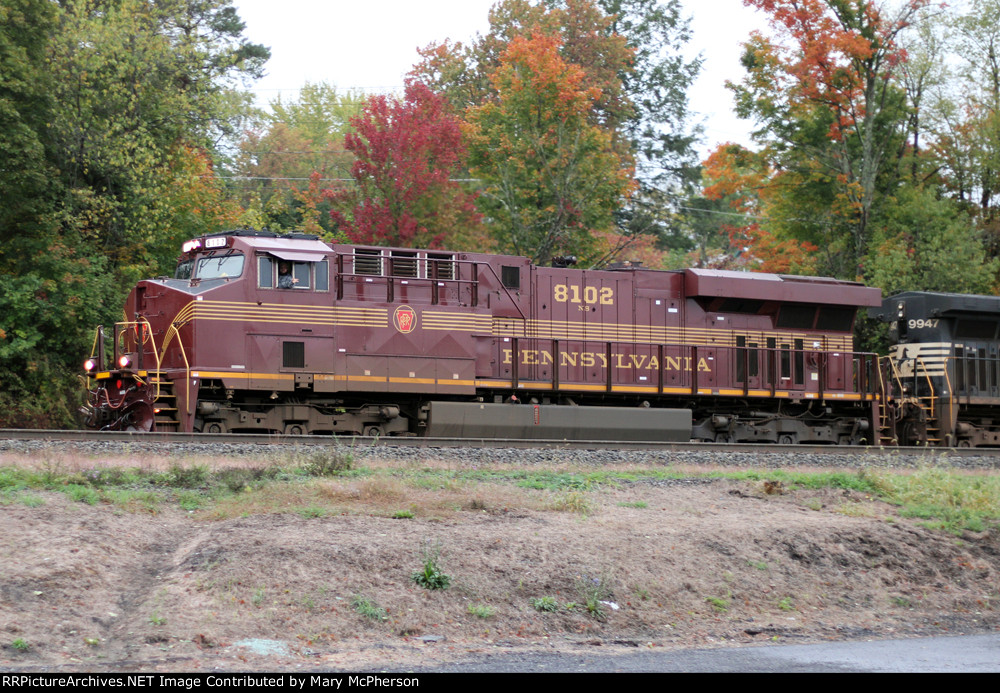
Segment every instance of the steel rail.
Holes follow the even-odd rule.
[[[440,438],[397,436],[376,438],[360,436],[300,436],[256,434],[208,433],[83,431],[74,430],[0,429],[0,441],[36,440],[58,442],[123,442],[149,444],[207,444],[290,446],[327,446],[335,441],[341,444],[359,444],[397,448],[460,448],[564,450],[635,450],[689,452],[706,451],[742,453],[748,452],[847,455],[869,455],[873,457],[920,456],[932,461],[942,458],[996,458],[1000,466],[1000,448],[959,448],[815,445],[797,444],[790,445],[730,443],[679,443],[619,441],[591,441],[455,438]]]

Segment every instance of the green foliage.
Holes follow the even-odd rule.
[[[372,621],[381,622],[388,620],[388,615],[385,609],[380,606],[377,602],[367,597],[360,595],[354,595],[351,600],[351,606],[360,615]]]
[[[332,204],[322,193],[326,180],[348,177],[354,157],[343,145],[344,136],[353,130],[349,121],[360,114],[365,95],[356,91],[340,91],[332,84],[306,82],[295,100],[284,100],[280,96],[270,103],[270,113],[261,115],[259,120],[240,142],[238,155],[232,165],[235,172],[254,180],[241,196],[239,201],[250,213],[240,221],[254,228],[266,227],[274,230],[304,230],[311,233],[328,234],[333,231],[330,216]]]
[[[705,601],[709,603],[716,611],[722,612],[726,612],[729,606],[729,602],[727,599],[713,596],[705,597]]]
[[[492,618],[496,613],[496,608],[488,605],[477,605],[469,604],[467,607],[467,612],[471,615],[484,620]]]
[[[100,3],[90,0],[11,0],[0,7],[0,60],[4,75],[0,98],[0,269],[0,426],[74,427],[80,384],[72,375],[89,351],[95,325],[116,320],[126,290],[137,278],[164,273],[175,257],[181,238],[214,226],[210,218],[224,219],[227,213],[205,176],[210,174],[207,154],[224,135],[235,132],[247,100],[234,96],[234,78],[259,75],[268,50],[240,39],[243,27],[229,0],[147,3],[140,0]],[[195,220],[195,207],[204,214]]]
[[[27,641],[22,638],[17,638],[11,642],[11,648],[21,652],[24,652],[30,649],[30,645]]]
[[[878,211],[877,228],[871,246],[872,251],[865,260],[865,278],[869,284],[883,289],[883,294],[888,296],[903,291],[937,291],[959,293],[988,293],[1000,271],[1000,260],[988,258],[981,234],[976,229],[972,219],[952,200],[940,198],[928,189],[901,187],[893,197],[883,199]],[[956,272],[955,267],[961,267],[962,271]]]
[[[545,596],[537,598],[531,598],[529,601],[531,607],[540,612],[546,613],[549,612],[555,612],[559,610],[559,605],[556,599],[550,596]]]
[[[412,573],[410,577],[411,581],[428,590],[443,590],[448,588],[451,582],[451,578],[443,572],[439,565],[440,557],[440,545],[429,545],[424,548],[424,561],[422,570]]]

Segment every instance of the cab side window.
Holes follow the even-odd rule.
[[[316,291],[329,291],[329,263],[326,259],[313,264],[315,265],[315,287]]]
[[[274,268],[275,262],[271,257],[265,256],[258,256],[258,288],[274,288]]]
[[[292,276],[297,280],[294,284],[294,288],[299,289],[311,289],[311,276],[310,265],[313,263],[295,262],[293,265]]]

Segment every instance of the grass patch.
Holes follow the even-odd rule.
[[[723,613],[727,611],[729,606],[729,601],[725,598],[709,596],[705,597],[705,601],[709,603],[715,610]]]
[[[296,453],[295,460],[299,469],[304,475],[312,477],[327,477],[338,476],[350,471],[354,466],[354,457],[351,451],[335,442],[333,445],[313,447]]]
[[[486,605],[477,605],[469,604],[467,608],[468,613],[471,615],[481,619],[490,619],[495,615],[496,611],[494,607]]]
[[[90,487],[78,484],[69,484],[64,487],[63,491],[68,495],[70,499],[76,502],[82,502],[91,505],[96,505],[100,500],[100,494],[94,489]]]
[[[354,595],[351,600],[351,606],[358,614],[369,620],[379,622],[388,621],[388,616],[386,610],[373,600],[367,597],[360,595]]]
[[[556,495],[551,501],[550,506],[553,510],[567,512],[577,513],[585,516],[591,513],[592,508],[587,498],[581,491],[568,491]]]
[[[940,467],[927,467],[912,473],[866,469],[858,472],[797,472],[770,470],[691,472],[660,465],[541,469],[501,465],[493,468],[465,468],[432,461],[397,463],[376,460],[359,466],[352,448],[334,444],[248,459],[217,470],[206,460],[144,460],[142,467],[94,466],[93,459],[29,458],[22,465],[0,467],[0,503],[36,507],[45,500],[29,491],[59,491],[76,502],[94,505],[105,503],[129,512],[160,513],[166,505],[220,519],[251,514],[288,512],[291,507],[310,517],[346,512],[404,519],[442,517],[462,508],[453,497],[458,491],[473,499],[468,508],[502,511],[518,508],[572,512],[587,515],[593,511],[593,495],[633,482],[689,478],[742,480],[764,490],[765,482],[787,494],[800,490],[840,489],[853,492],[854,502],[825,505],[819,498],[804,501],[809,508],[860,516],[889,515],[874,504],[877,500],[897,506],[896,515],[922,520],[930,527],[954,532],[985,530],[1000,523],[1000,477],[959,472]],[[621,501],[619,507],[646,509],[646,501]],[[549,493],[524,493],[520,488]]]
[[[910,475],[884,475],[884,483],[891,488],[892,499],[900,504],[899,514],[905,517],[924,519],[932,521],[929,525],[955,532],[963,530],[982,531],[1000,521],[1000,478],[993,476],[975,476],[963,475],[938,467],[926,467]]]
[[[22,638],[17,638],[11,642],[11,648],[20,652],[24,652],[30,650],[30,645],[27,641]]]
[[[45,504],[45,500],[40,497],[29,494],[21,494],[16,497],[17,502],[27,507],[39,507]]]

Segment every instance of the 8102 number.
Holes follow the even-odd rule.
[[[557,284],[553,286],[553,296],[555,301],[563,303],[614,305],[613,289],[609,287],[600,288],[592,286],[581,287],[576,285]]]

